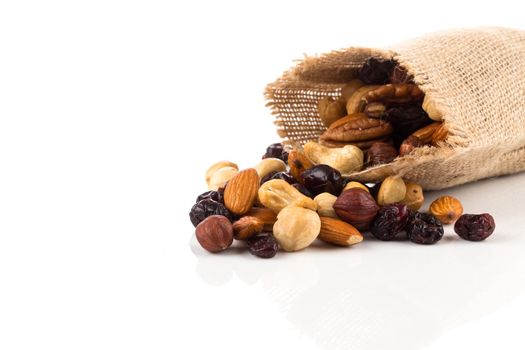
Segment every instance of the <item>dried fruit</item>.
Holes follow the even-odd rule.
[[[264,159],[269,158],[276,158],[281,160],[286,163],[287,163],[288,156],[288,152],[282,143],[274,143],[267,147],[266,152],[263,156],[262,158]]]
[[[305,155],[315,164],[325,164],[337,170],[341,173],[346,174],[361,170],[363,163],[363,152],[357,146],[347,145],[341,148],[331,148],[321,145],[318,143],[310,141],[303,146]]]
[[[228,220],[233,221],[233,216],[222,203],[217,202],[211,199],[204,199],[193,205],[189,214],[190,220],[195,227],[201,222],[208,217],[214,215],[218,215],[225,216]]]
[[[374,102],[395,103],[408,103],[423,100],[424,94],[417,85],[413,84],[402,83],[400,84],[388,84],[380,86],[375,89],[368,92],[364,97],[365,101],[368,103]]]
[[[424,198],[423,191],[422,187],[418,184],[411,182],[406,182],[406,192],[405,196],[401,202],[402,203],[406,204],[409,209],[413,211],[418,211],[422,206],[424,202]]]
[[[272,234],[267,232],[263,232],[265,233],[260,233],[252,237],[247,241],[249,250],[250,253],[258,257],[263,258],[271,258],[275,256],[278,250],[278,245],[276,240]]]
[[[332,123],[346,115],[346,108],[344,104],[339,100],[335,100],[331,97],[327,96],[318,101],[318,110],[319,116],[325,126],[329,127]]]
[[[320,139],[341,142],[349,142],[362,141],[380,138],[391,134],[393,130],[390,123],[382,119],[370,118],[363,113],[354,113],[338,120],[331,125],[320,137]]]
[[[379,208],[373,197],[366,190],[359,188],[352,188],[342,192],[334,204],[333,207],[338,217],[361,230],[367,228],[375,217],[379,209]]]
[[[377,197],[377,203],[382,206],[383,205],[390,204],[402,201],[406,194],[406,186],[402,178],[395,176],[389,176],[383,180],[378,192]]]
[[[293,187],[299,191],[302,194],[307,197],[311,198],[315,197],[314,196],[305,186],[300,183],[296,182],[298,183],[293,183],[292,186]]]
[[[398,233],[405,229],[409,216],[409,210],[405,204],[397,203],[382,206],[379,210],[377,215],[370,227],[371,233],[378,239],[385,241],[389,241],[394,239]]]
[[[480,215],[466,214],[462,215],[456,222],[454,228],[455,232],[462,238],[466,240],[473,241],[481,241],[487,238],[494,232],[495,228],[495,222],[493,217],[489,213],[485,213]]]
[[[403,139],[407,137],[417,130],[433,122],[432,121],[421,107],[417,106],[409,106],[405,107],[397,107],[389,108],[384,114],[383,118],[391,123],[397,134]]]
[[[315,211],[291,205],[286,207],[280,211],[277,217],[277,220],[273,227],[273,234],[282,249],[286,251],[295,251],[303,249],[310,245],[317,237],[320,231],[321,223],[318,215]]]
[[[368,192],[370,192],[368,188],[363,184],[356,181],[351,181],[347,183],[344,188],[343,191],[345,191],[352,188],[361,188],[367,191]]]
[[[357,79],[353,79],[348,83],[344,85],[341,89],[341,97],[342,101],[346,103],[349,99],[358,89],[364,85],[364,84],[361,80]]]
[[[208,251],[214,253],[222,251],[228,248],[233,243],[233,231],[231,222],[226,217],[218,215],[213,215],[208,217],[197,225],[196,230],[196,237],[201,246]]]
[[[304,153],[296,149],[290,151],[288,159],[288,164],[290,168],[290,172],[297,181],[301,181],[301,173],[307,169],[313,166],[313,164],[304,154]]]
[[[420,139],[412,135],[408,137],[408,138],[404,140],[400,147],[399,152],[399,156],[404,156],[409,154],[416,148],[417,148],[421,147],[425,145]]]
[[[359,79],[366,84],[384,84],[388,82],[394,68],[396,64],[396,62],[392,60],[387,60],[379,59],[372,57],[367,59],[361,68],[358,74]]]
[[[265,207],[271,209],[276,213],[278,213],[287,206],[292,205],[298,206],[310,209],[315,211],[318,207],[311,198],[307,197],[301,193],[295,188],[284,180],[276,179],[265,182],[259,189],[258,194],[260,203]]]
[[[428,114],[429,118],[435,121],[441,121],[443,116],[441,112],[437,106],[435,102],[429,95],[425,95],[424,100],[423,98],[422,107],[424,111]]]
[[[369,166],[374,166],[389,163],[393,161],[398,155],[398,153],[394,146],[390,144],[382,142],[376,142],[368,149],[367,153],[367,157],[366,164]]]
[[[213,200],[217,202],[223,203],[223,193],[218,191],[206,191],[197,197],[196,202],[197,203],[202,200],[205,199],[209,199]]]
[[[283,172],[272,172],[267,175],[261,179],[261,185],[265,182],[266,182],[272,179],[280,179],[284,180],[290,184],[294,184],[298,181],[290,174],[286,172],[282,171]]]
[[[318,238],[325,242],[341,246],[348,246],[353,245],[359,243],[363,240],[363,237],[359,231],[353,226],[341,220],[330,217],[320,217],[321,223],[321,227],[320,232]]]
[[[262,160],[253,168],[257,171],[260,179],[264,178],[267,175],[272,172],[281,172],[286,171],[286,164],[281,160],[277,158],[266,158]]]
[[[441,196],[432,202],[429,208],[429,212],[435,217],[443,224],[449,224],[453,222],[459,218],[463,214],[463,209],[462,205],[460,201],[454,197],[450,196]]]
[[[233,223],[233,227],[234,237],[239,240],[245,240],[253,236],[258,233],[262,232],[264,228],[264,222],[257,217],[249,216],[243,216],[238,220]]]
[[[240,215],[244,214],[251,209],[256,198],[259,187],[259,177],[256,170],[251,168],[240,172],[227,183],[224,194],[224,201],[226,208],[235,214]]]
[[[338,218],[333,207],[334,204],[337,199],[337,197],[330,193],[325,192],[319,194],[315,196],[314,200],[317,205],[317,213],[322,217],[329,217]]]
[[[410,240],[415,243],[422,244],[433,244],[440,240],[443,236],[444,232],[442,224],[436,218],[429,214],[417,212],[410,216],[406,227],[407,235]]]
[[[220,188],[225,186],[228,181],[238,174],[238,170],[233,167],[227,166],[221,168],[214,173],[209,180],[208,185],[209,190],[217,190]]]
[[[369,117],[374,118],[378,118],[382,117],[386,110],[386,105],[380,102],[373,102],[368,104],[367,104],[364,110],[364,113]]]
[[[324,192],[328,192],[335,195],[339,195],[341,193],[344,183],[341,173],[335,169],[325,164],[320,164],[312,167],[305,171],[301,175],[301,181],[304,185],[314,196]]]

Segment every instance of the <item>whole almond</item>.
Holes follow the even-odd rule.
[[[272,231],[273,226],[277,219],[277,217],[275,213],[272,209],[261,207],[253,207],[247,214],[246,212],[246,216],[254,217],[258,219],[263,222],[264,227],[263,228],[264,231]]]
[[[321,229],[318,238],[328,243],[343,246],[348,246],[359,243],[363,240],[362,234],[353,226],[341,220],[329,217],[320,217],[321,223]]]
[[[253,236],[258,233],[262,232],[264,228],[264,222],[256,217],[250,216],[245,216],[233,223],[233,227],[234,237],[239,240],[245,240]]]
[[[231,179],[227,184],[224,193],[224,203],[228,210],[237,215],[243,215],[251,209],[256,198],[259,187],[259,177],[257,171],[253,167],[240,172]]]
[[[442,123],[440,122],[435,122],[415,131],[412,135],[416,137],[426,144],[430,143],[432,141],[434,133],[441,127]]]

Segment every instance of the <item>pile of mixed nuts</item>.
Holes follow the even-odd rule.
[[[400,239],[403,231],[408,240],[421,244],[434,244],[444,235],[443,225],[455,222],[454,230],[461,238],[472,241],[484,240],[493,233],[495,226],[493,217],[487,213],[478,215],[463,214],[463,208],[459,200],[450,196],[439,197],[430,205],[428,213],[420,212],[424,199],[422,187],[416,183],[406,182],[399,176],[390,176],[376,184],[365,184],[346,179],[342,176],[364,168],[390,162],[397,157],[410,153],[414,148],[429,145],[438,145],[445,140],[448,134],[433,106],[425,102],[424,95],[407,73],[392,60],[384,61],[370,58],[359,72],[359,79],[353,80],[342,89],[340,100],[325,98],[319,101],[319,115],[328,128],[316,142],[309,142],[301,147],[277,143],[269,146],[261,161],[255,167],[240,171],[236,163],[221,161],[211,166],[205,174],[209,190],[198,197],[190,212],[190,220],[196,228],[196,238],[203,248],[211,252],[219,252],[231,246],[234,238],[246,242],[249,251],[256,256],[267,258],[274,257],[279,248],[286,251],[298,251],[310,245],[316,238],[335,245],[348,246],[362,242],[364,232],[370,232],[375,238],[385,241]]]

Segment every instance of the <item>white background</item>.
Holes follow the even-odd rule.
[[[350,249],[330,249],[322,244],[297,254],[281,254],[267,262],[235,249],[223,255],[206,254],[195,243],[188,213],[196,195],[206,190],[202,173],[213,162],[226,158],[246,167],[256,164],[268,144],[278,140],[262,95],[264,87],[302,56],[350,46],[382,46],[437,29],[491,24],[525,29],[522,13],[515,0],[465,4],[458,1],[291,2],[171,1],[91,1],[1,1],[0,6],[0,349],[273,349],[277,348],[328,349],[524,349],[523,327],[525,308],[523,209],[525,174],[484,181],[428,195],[429,200],[444,192],[460,197],[468,212],[492,212],[499,227],[492,238],[480,244],[459,241],[448,227],[444,239],[436,246],[424,247],[407,243],[366,242]]]

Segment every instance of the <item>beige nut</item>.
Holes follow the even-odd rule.
[[[358,112],[362,112],[366,105],[366,101],[364,98],[367,93],[378,88],[380,85],[366,85],[359,88],[351,95],[347,101],[346,106],[347,114],[350,115]]]
[[[260,179],[272,172],[279,172],[286,171],[286,165],[282,160],[275,158],[266,158],[262,160],[254,167],[258,174]]]
[[[340,101],[327,96],[318,101],[318,110],[319,116],[325,126],[329,127],[332,123],[346,115],[346,110],[344,104]]]
[[[377,197],[377,203],[380,205],[390,204],[402,201],[405,197],[406,193],[406,186],[402,178],[397,176],[390,176],[385,178],[380,187]]]
[[[326,164],[336,169],[343,174],[349,174],[358,171],[363,167],[364,157],[363,152],[358,147],[351,145],[347,145],[341,148],[331,148],[321,145],[318,143],[310,141],[303,146],[305,154],[314,164]]]
[[[414,211],[418,211],[422,206],[424,202],[423,188],[419,184],[411,182],[406,182],[406,192],[405,196],[401,202],[401,203],[406,204],[409,209]]]
[[[343,191],[353,188],[360,188],[365,190],[368,192],[370,192],[368,187],[361,183],[356,181],[351,181],[347,183],[344,188]]]
[[[317,205],[317,211],[319,215],[323,217],[327,217],[338,218],[338,217],[333,208],[333,205],[338,198],[334,195],[328,192],[324,192],[316,196],[314,200]]]
[[[221,168],[212,175],[208,183],[208,189],[215,191],[222,187],[239,172],[237,168],[227,166],[222,168]]]
[[[287,206],[292,205],[309,209],[314,211],[317,210],[317,205],[312,199],[304,195],[286,181],[279,179],[274,179],[264,183],[259,189],[258,196],[260,203],[265,207],[271,209],[276,213],[278,213]]]
[[[358,79],[353,79],[348,83],[344,85],[341,89],[341,99],[346,103],[353,94],[360,88],[365,84],[360,80]]]
[[[314,211],[292,205],[293,206],[288,206],[281,210],[277,217],[277,220],[273,227],[273,234],[282,249],[291,252],[300,250],[305,248],[311,244],[316,239],[320,232],[321,226],[320,216]]]
[[[216,163],[209,167],[205,174],[205,179],[207,184],[209,185],[210,180],[215,173],[219,170],[226,167],[230,167],[234,168],[238,171],[238,167],[235,163],[228,161],[220,161]]]
[[[426,94],[423,100],[422,105],[423,110],[427,113],[430,118],[435,121],[441,121],[443,116],[441,112],[438,108],[434,100],[427,95]]]

